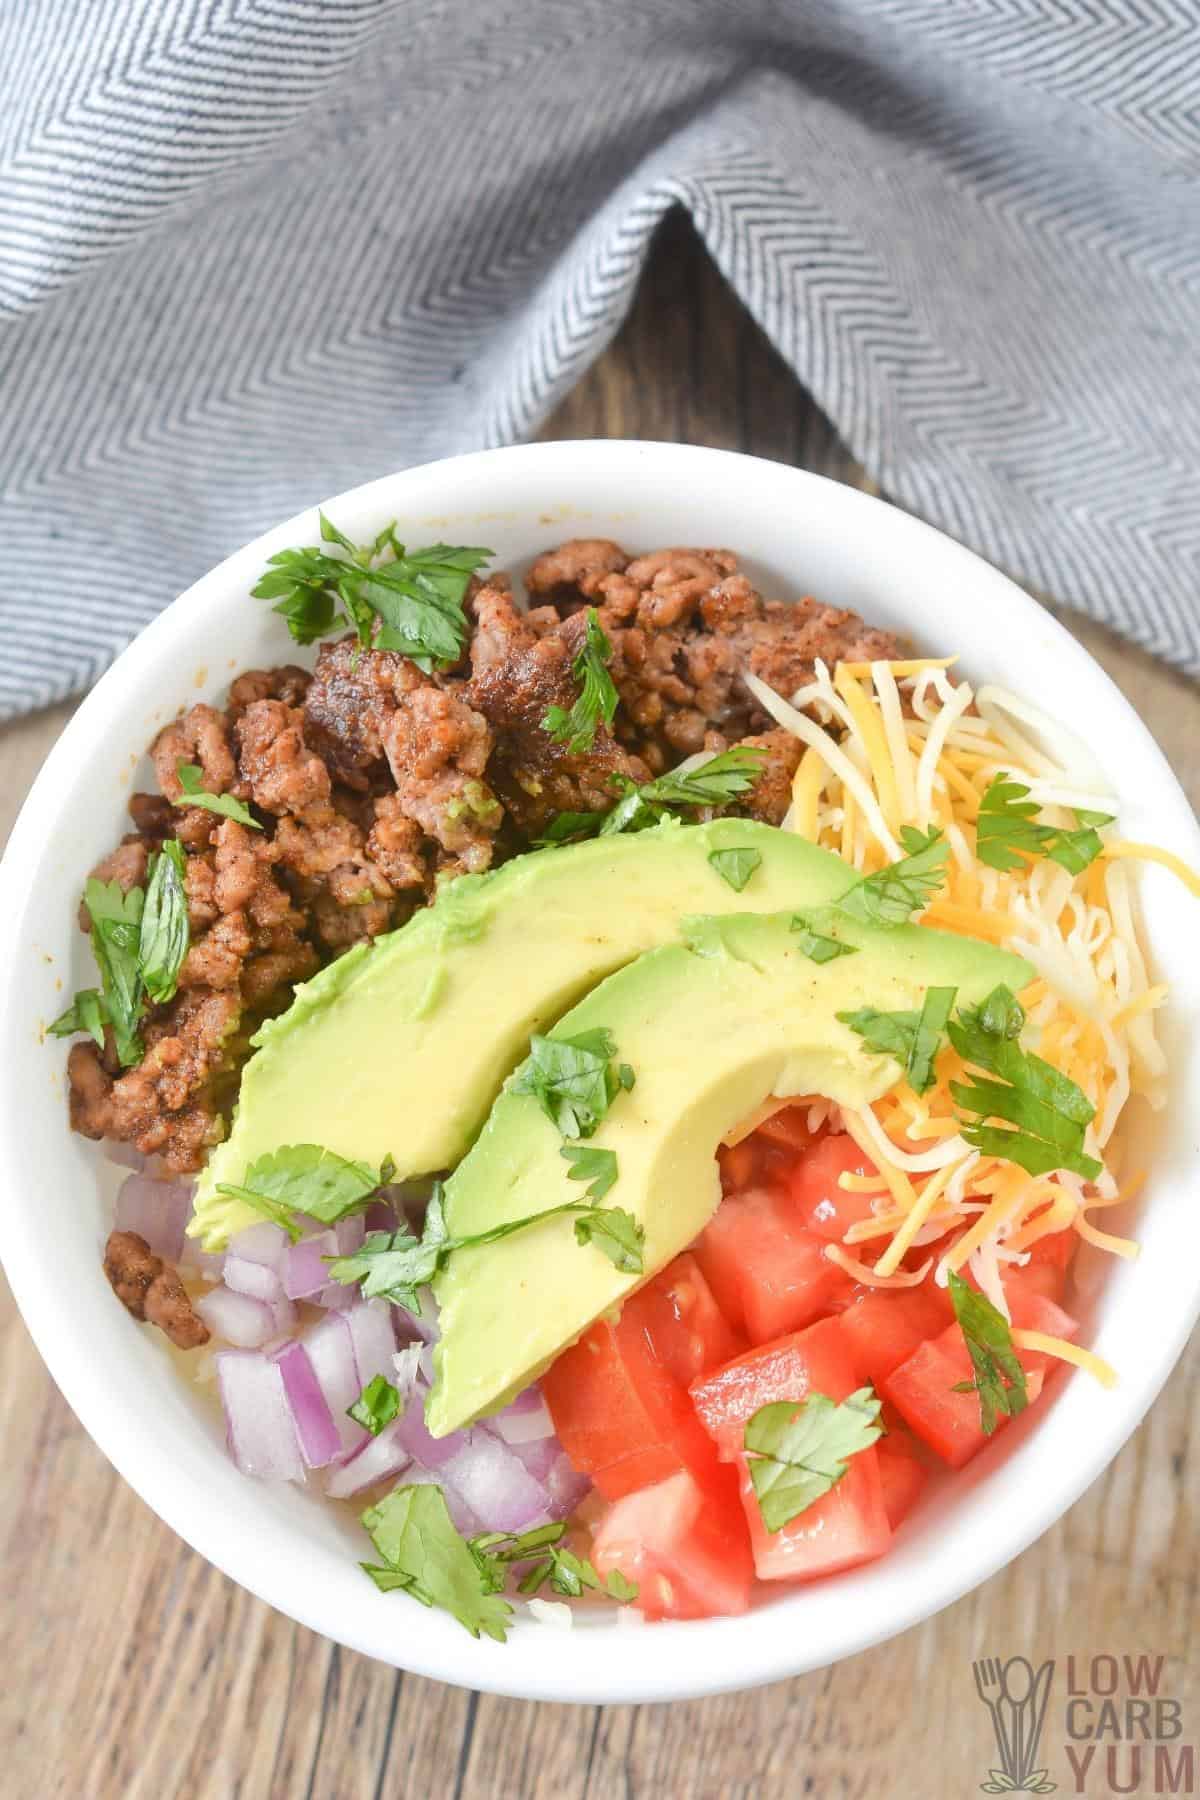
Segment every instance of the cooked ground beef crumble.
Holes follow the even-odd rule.
[[[69,1057],[71,1122],[88,1137],[124,1140],[178,1173],[196,1170],[221,1135],[249,1038],[261,1020],[287,1006],[294,986],[349,946],[399,926],[449,878],[489,868],[524,849],[558,811],[602,811],[614,802],[614,775],[642,782],[692,754],[749,742],[767,752],[762,775],[735,810],[776,825],[785,814],[800,750],[794,737],[771,727],[739,677],[748,668],[787,697],[803,683],[816,660],[894,658],[898,641],[844,610],[763,599],[727,550],[668,548],[635,558],[608,540],[572,540],[538,557],[527,575],[530,610],[520,610],[504,575],[473,581],[466,605],[471,632],[460,664],[428,675],[398,652],[361,650],[353,635],[321,645],[313,674],[293,665],[239,675],[223,711],[201,702],[163,729],[150,749],[160,792],[133,795],[129,809],[134,829],[93,873],[126,889],[144,883],[148,856],[172,835],[184,846],[191,941],[175,998],[147,1014],[142,1062],[121,1072],[109,1037],[103,1054],[91,1041],[76,1042]],[[611,673],[621,700],[611,733],[601,726],[589,751],[573,755],[541,727],[548,706],[571,707],[578,689],[572,670],[591,605],[612,644]],[[180,801],[180,761],[199,764],[205,790],[248,803],[262,831]],[[164,1276],[139,1262],[130,1279],[153,1296]],[[123,1245],[119,1259],[132,1270],[135,1246]]]

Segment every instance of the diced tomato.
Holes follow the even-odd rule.
[[[744,1516],[734,1491],[703,1490],[688,1473],[684,1472],[616,1501],[601,1518],[594,1537],[591,1559],[602,1578],[615,1569],[639,1585],[638,1606],[648,1619],[686,1619],[742,1613],[748,1609],[754,1571]]]
[[[724,1314],[754,1343],[762,1343],[803,1327],[847,1301],[853,1288],[848,1276],[824,1256],[824,1241],[803,1226],[789,1196],[777,1190],[762,1188],[725,1199],[693,1247],[694,1253]]]
[[[776,1112],[758,1126],[754,1135],[772,1145],[792,1152],[796,1154],[807,1151],[813,1140],[806,1123],[807,1109],[799,1106],[792,1106]]]
[[[889,1432],[875,1446],[881,1482],[883,1504],[889,1526],[894,1532],[913,1508],[927,1480],[928,1470],[917,1456],[915,1443],[904,1433]]]
[[[941,1335],[954,1314],[946,1291],[937,1288],[931,1280],[915,1288],[888,1291],[861,1289],[840,1317],[842,1331],[850,1347],[861,1379],[879,1388],[882,1382],[927,1339]]]
[[[813,1143],[788,1172],[790,1194],[802,1225],[827,1240],[841,1242],[850,1225],[872,1216],[871,1196],[841,1188],[839,1178],[842,1174],[862,1176],[877,1175],[877,1167],[859,1148],[851,1136],[844,1133],[827,1133]]]
[[[878,1556],[886,1549],[890,1536],[874,1448],[853,1455],[842,1478],[829,1493],[776,1533],[766,1531],[743,1447],[745,1423],[761,1407],[776,1400],[802,1400],[816,1391],[840,1402],[859,1385],[854,1361],[837,1319],[827,1319],[805,1330],[751,1351],[692,1386],[698,1412],[724,1460],[735,1462],[758,1578],[766,1580],[802,1580],[832,1573]]]
[[[733,1146],[719,1149],[717,1157],[721,1177],[722,1191],[726,1196],[747,1188],[753,1183],[757,1162],[756,1148],[752,1136]]]
[[[695,1416],[687,1391],[692,1381],[736,1354],[741,1344],[722,1315],[694,1257],[685,1253],[626,1301],[618,1321],[600,1320],[572,1347],[560,1354],[541,1382],[557,1435],[574,1467],[591,1477],[604,1496],[615,1499],[688,1468],[704,1483],[713,1476],[713,1449]]]
[[[883,1382],[883,1392],[917,1435],[954,1468],[961,1467],[988,1442],[982,1428],[978,1392],[954,1392],[955,1385],[973,1380],[971,1359],[957,1322],[936,1338],[926,1341]],[[1009,1295],[1015,1326],[1069,1339],[1074,1336],[1078,1325],[1054,1303],[1036,1294]],[[1017,1357],[1026,1373],[1029,1403],[1033,1403],[1041,1393],[1049,1358],[1044,1353],[1021,1350]],[[1007,1423],[1006,1415],[999,1415],[997,1429]]]
[[[1072,1259],[1079,1241],[1077,1233],[1069,1228],[1042,1237],[1029,1246],[1030,1265],[1049,1264],[1062,1270],[1066,1269]]]

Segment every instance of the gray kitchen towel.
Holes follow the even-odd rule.
[[[1200,0],[0,0],[0,718],[81,689],[166,601],[236,545],[309,502],[406,463],[528,436],[611,338],[625,313],[657,220],[683,205],[724,274],[885,491],[1024,579],[1091,613],[1185,670],[1200,672]]]

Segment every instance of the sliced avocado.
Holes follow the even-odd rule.
[[[452,1168],[465,1153],[533,1033],[543,1031],[593,985],[647,950],[673,940],[682,914],[819,906],[842,895],[856,878],[841,859],[777,828],[725,818],[688,828],[669,822],[653,830],[529,853],[484,876],[459,878],[401,930],[352,950],[299,989],[289,1010],[263,1026],[243,1076],[230,1137],[216,1149],[198,1183],[192,1232],[212,1250],[259,1217],[242,1202],[216,1192],[219,1183],[241,1184],[253,1160],[288,1143],[308,1142],[376,1165],[390,1154],[400,1179]],[[739,894],[708,861],[712,852],[739,847],[755,848],[762,859]]]
[[[820,964],[802,954],[789,915],[729,916],[684,922],[687,941],[652,951],[595,987],[548,1035],[556,1039],[603,1026],[612,1033],[619,1059],[632,1065],[637,1084],[616,1097],[590,1144],[616,1152],[619,1176],[600,1204],[624,1209],[639,1218],[645,1230],[643,1275],[621,1273],[596,1247],[577,1244],[570,1216],[535,1225],[491,1245],[455,1252],[436,1286],[442,1321],[427,1425],[439,1437],[504,1404],[594,1321],[689,1244],[709,1220],[721,1196],[715,1153],[721,1138],[768,1097],[816,1093],[858,1108],[879,1097],[900,1078],[895,1060],[867,1052],[860,1036],[835,1015],[867,1005],[886,1011],[918,1007],[926,987],[953,986],[961,1002],[978,1002],[1000,982],[1018,990],[1034,977],[1028,963],[991,945],[917,926],[884,929],[841,918],[826,928],[857,951]],[[561,1138],[533,1095],[514,1092],[510,1084],[497,1101],[476,1144],[446,1184],[446,1216],[451,1236],[467,1236],[581,1197],[581,1185],[568,1179]]]

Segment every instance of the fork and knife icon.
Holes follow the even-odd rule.
[[[1057,1789],[1044,1768],[1035,1768],[1055,1662],[1045,1660],[1036,1671],[1024,1655],[1003,1660],[988,1656],[974,1662],[973,1671],[978,1694],[991,1714],[1000,1764],[981,1787],[986,1793],[1049,1793]]]

